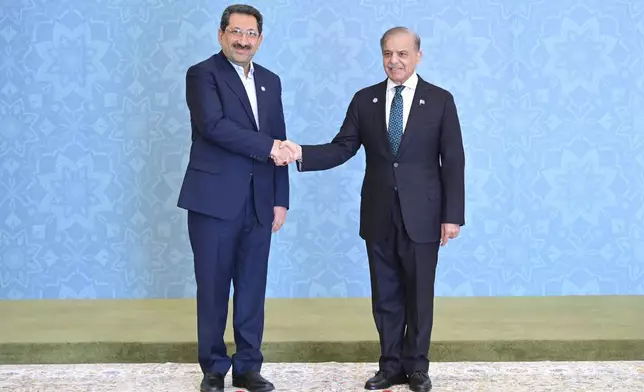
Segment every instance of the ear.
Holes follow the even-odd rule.
[[[218,31],[218,40],[221,46],[222,43],[223,37],[223,32],[220,28]]]

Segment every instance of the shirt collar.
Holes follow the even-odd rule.
[[[236,71],[240,76],[246,78],[245,72],[242,66],[239,65],[232,62],[233,61],[228,60]],[[254,74],[254,65],[252,61],[250,63],[250,68],[248,76],[248,78],[253,78]]]
[[[415,72],[401,85],[403,85],[407,88],[411,89],[412,91],[416,88],[418,81],[418,77],[416,72]],[[388,91],[394,89],[397,84],[390,79],[388,77],[387,82],[387,89]]]

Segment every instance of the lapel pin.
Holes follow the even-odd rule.
[[[426,102],[422,99],[420,99],[419,103],[420,105],[424,105],[425,103]]]
[[[264,86],[261,86],[261,90],[263,91],[267,91],[266,90]]]
[[[377,103],[378,101],[378,99],[377,98],[373,98],[373,103]]]

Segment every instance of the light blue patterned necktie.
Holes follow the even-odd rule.
[[[397,155],[400,145],[403,133],[403,99],[401,92],[405,86],[400,85],[395,87],[396,91],[391,104],[390,115],[388,127],[388,135],[393,154]]]

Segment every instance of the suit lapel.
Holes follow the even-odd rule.
[[[382,140],[385,148],[393,157],[393,153],[389,141],[387,125],[386,118],[386,95],[387,81],[385,81],[380,83],[376,88],[376,94],[374,98],[375,102],[371,103],[376,106],[375,111],[375,121],[377,125],[377,134],[378,138]]]
[[[257,99],[258,111],[259,126],[258,127],[260,131],[268,131],[267,120],[267,116],[269,111],[269,107],[270,101],[268,97],[269,92],[264,83],[264,75],[258,67],[255,67],[254,79],[256,95]]]
[[[225,81],[231,89],[239,98],[245,110],[256,130],[258,129],[250,104],[250,102],[245,89],[239,76],[234,68],[222,53],[221,51],[218,55],[221,68],[225,71]]]
[[[410,143],[418,129],[423,129],[422,123],[424,118],[418,113],[422,110],[421,105],[421,100],[425,105],[428,101],[427,92],[427,84],[418,76],[417,86],[415,90],[408,118],[399,149],[398,156],[401,156],[405,149]]]

